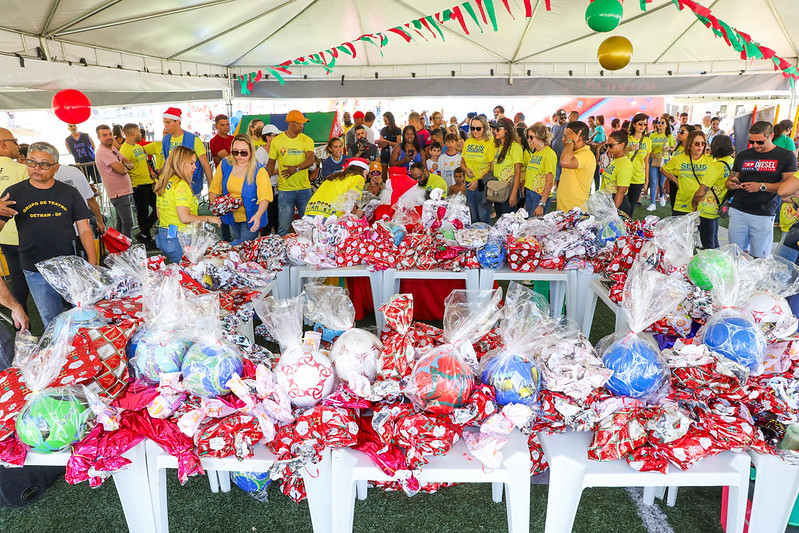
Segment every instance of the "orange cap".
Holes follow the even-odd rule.
[[[370,175],[374,170],[381,171],[382,174],[382,167],[380,162],[376,161],[372,161],[369,166],[369,171]]]
[[[305,123],[309,121],[299,110],[293,110],[288,113],[286,117],[286,121],[289,122]]]

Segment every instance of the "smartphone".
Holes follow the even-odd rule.
[[[167,234],[168,238],[175,238],[177,237],[178,229],[176,225],[173,224],[168,227],[168,232]]]

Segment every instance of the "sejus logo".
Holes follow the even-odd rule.
[[[484,153],[484,146],[481,145],[471,144],[467,146],[467,153],[471,153],[480,154]]]
[[[744,161],[742,166],[742,170],[746,171],[765,172],[774,172],[777,170],[778,160],[756,160],[754,161]]]
[[[693,170],[699,172],[703,172],[707,170],[707,165],[705,164],[701,164],[703,165],[693,165]],[[692,167],[690,163],[683,163],[681,166],[681,171],[692,172]]]

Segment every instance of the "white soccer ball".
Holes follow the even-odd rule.
[[[378,360],[384,346],[376,335],[362,329],[352,328],[341,334],[333,345],[330,356],[338,376],[342,381],[349,381],[350,376],[361,375],[367,378],[371,384],[376,380]]]
[[[332,392],[334,381],[334,374],[332,364],[327,356],[319,350],[307,353],[298,350],[284,353],[276,366],[274,372],[277,382],[287,394],[292,403],[298,407],[309,407],[314,405]]]
[[[288,240],[286,252],[289,262],[294,265],[301,266],[306,265],[306,255],[313,245],[313,243],[308,239],[304,237],[296,237]]]
[[[799,320],[794,316],[789,304],[785,298],[773,295],[767,292],[761,291],[753,294],[743,306],[744,310],[749,313],[757,324],[768,324],[771,328],[769,332],[778,338],[784,338],[793,335],[799,328]]]

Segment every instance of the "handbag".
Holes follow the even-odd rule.
[[[494,174],[492,169],[481,178],[485,185],[486,198],[489,202],[498,203],[502,203],[508,201],[512,188],[512,182],[508,181],[500,181]]]
[[[722,204],[718,196],[711,186],[709,189],[712,194],[718,206],[718,213],[717,213],[720,218],[727,218],[729,214],[729,203],[731,202],[731,198],[727,200],[726,195]],[[695,171],[694,166],[692,161],[690,161],[692,172],[695,178],[701,187],[702,184],[697,175]],[[727,162],[722,161],[726,166]]]

